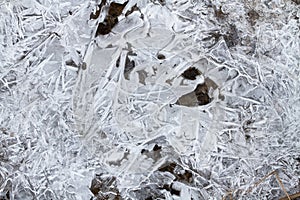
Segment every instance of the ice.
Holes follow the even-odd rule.
[[[141,0],[114,0],[81,1],[33,0],[9,1],[0,1],[0,191],[0,199],[185,199],[277,199],[294,194],[299,194],[300,160],[300,142],[299,138],[300,118],[300,59],[299,2],[292,0],[247,1]]]

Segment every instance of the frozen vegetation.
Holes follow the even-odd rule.
[[[126,199],[137,200],[172,199],[194,200],[221,199],[292,199],[300,193],[300,1],[296,0],[176,0],[94,0],[0,0],[0,199],[73,200],[117,200]]]

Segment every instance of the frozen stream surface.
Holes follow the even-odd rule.
[[[247,199],[292,199],[300,193],[300,1],[293,0],[94,0],[0,0],[0,200],[145,200],[166,199],[170,200]]]

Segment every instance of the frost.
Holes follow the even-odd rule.
[[[141,0],[115,1],[107,0],[91,1],[53,0],[19,1],[0,1],[0,199],[223,199],[266,199],[293,198],[299,196],[300,160],[300,142],[299,138],[300,118],[300,61],[299,2],[294,0],[246,1]]]

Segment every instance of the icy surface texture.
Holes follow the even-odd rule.
[[[1,0],[0,6],[0,199],[148,199],[277,199],[286,195],[274,175],[267,178],[259,185],[254,184],[275,170],[288,194],[299,193],[300,167],[300,41],[299,21],[300,13],[299,1],[286,0],[246,1],[235,0],[231,1],[155,0],[103,1],[65,0]]]

